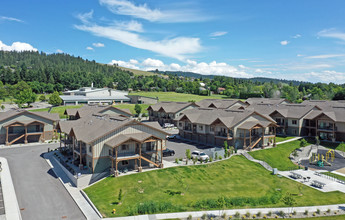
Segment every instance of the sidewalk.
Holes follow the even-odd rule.
[[[64,186],[83,213],[87,219],[98,220],[96,219],[101,219],[101,218],[91,206],[83,195],[80,189],[74,186],[70,179],[67,176],[60,166],[57,161],[52,158],[53,156],[49,154],[45,154],[44,156],[47,162],[52,168],[54,172]]]
[[[282,144],[290,142],[301,139],[303,137],[297,137],[287,140],[279,142],[276,143],[276,145]]]
[[[222,210],[202,211],[187,212],[173,213],[158,214],[148,215],[144,215],[124,217],[110,218],[104,218],[108,220],[114,219],[123,220],[148,220],[165,219],[188,218],[190,215],[194,218],[201,218],[205,214],[210,217],[215,217],[220,216],[225,213],[228,216],[234,216],[238,212],[242,216],[249,212],[252,215],[256,214],[260,211],[262,216],[272,211],[272,216],[269,218],[272,218],[281,211],[288,213],[292,211],[296,211],[298,213],[304,213],[307,209],[310,214],[309,215],[310,218],[314,212],[316,212],[318,208],[322,212],[326,212],[329,208],[332,212],[342,210],[344,211],[345,207],[345,204],[338,204],[334,205],[314,206],[296,207],[292,208],[288,207],[282,208],[263,208],[241,209]]]
[[[12,180],[12,179],[7,161],[5,158],[0,157],[0,161],[2,165],[2,170],[0,173],[1,182],[4,201],[5,211],[5,215],[7,220],[22,220],[21,215],[16,195]]]

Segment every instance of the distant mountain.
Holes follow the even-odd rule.
[[[197,73],[192,72],[174,71],[148,71],[150,72],[161,73],[159,74],[169,75],[180,76],[192,78],[201,78],[206,79],[204,78],[215,79],[213,78],[217,75],[205,75]],[[288,80],[271,78],[261,77],[256,77],[252,78],[240,78],[244,80],[249,80],[253,82],[259,82],[263,83],[267,82],[280,83],[284,83],[288,84],[292,83],[293,85],[297,86],[304,83],[308,83],[306,82],[299,81],[293,80]],[[234,77],[228,77],[231,78],[236,78]]]

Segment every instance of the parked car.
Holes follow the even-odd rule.
[[[168,139],[178,139],[181,137],[177,134],[170,134],[172,135],[168,135],[167,134],[166,139],[170,140]]]
[[[163,150],[163,157],[170,156],[171,156],[175,155],[175,151],[171,149],[165,148],[167,149]]]
[[[163,126],[165,128],[170,128],[174,127],[174,124],[168,123],[164,123]]]
[[[209,160],[209,156],[203,152],[199,151],[193,151],[191,155],[192,158],[197,158],[199,160],[205,161],[206,159]]]

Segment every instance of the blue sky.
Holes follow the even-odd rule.
[[[286,1],[266,0],[262,1],[242,0],[189,1],[167,0],[162,1],[142,0],[75,0],[71,1],[3,0],[0,9],[0,50],[36,50],[51,53],[63,52],[102,63],[116,63],[122,66],[138,69],[148,70],[153,69],[179,71],[189,71],[205,74],[212,74],[239,77],[253,77],[260,76],[318,82],[345,83],[345,1],[341,0],[326,1],[322,0],[292,0]]]

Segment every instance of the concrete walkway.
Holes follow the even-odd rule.
[[[59,165],[57,161],[53,159],[51,154],[45,154],[44,156],[47,162],[52,168],[54,172],[64,186],[71,196],[75,202],[79,207],[87,219],[98,220],[96,219],[101,219],[101,217],[98,213],[91,205],[88,201],[83,195],[81,191],[81,189],[75,187],[71,181]]]
[[[241,150],[241,154],[249,160],[253,162],[258,163],[263,166],[263,167],[269,171],[271,171],[272,173],[273,169],[270,165],[263,161],[255,159],[249,154],[245,151],[242,152]]]
[[[286,143],[301,139],[303,137],[294,137],[296,138],[289,139],[284,141],[278,142],[275,144],[277,145]]]
[[[0,176],[2,187],[3,196],[5,209],[5,215],[7,220],[19,220],[23,219],[21,217],[20,210],[19,208],[15,190],[13,184],[11,175],[7,161],[5,158],[0,157],[0,161],[2,165],[2,171],[0,172]]]
[[[345,204],[338,204],[334,205],[314,206],[297,207],[291,208],[284,207],[286,208],[263,208],[241,209],[221,210],[205,211],[185,212],[160,214],[148,215],[132,216],[128,217],[108,218],[104,218],[109,220],[113,219],[126,220],[149,220],[164,219],[187,218],[191,216],[194,218],[201,218],[205,213],[209,217],[215,217],[220,216],[225,213],[228,216],[234,216],[238,212],[242,216],[249,212],[252,215],[256,214],[261,211],[261,215],[267,215],[267,213],[272,212],[271,219],[281,211],[285,213],[289,213],[295,211],[298,213],[304,213],[307,209],[310,214],[309,215],[310,218],[314,212],[316,212],[318,208],[322,212],[320,213],[326,212],[329,208],[332,212],[331,215],[335,211],[345,211]]]

